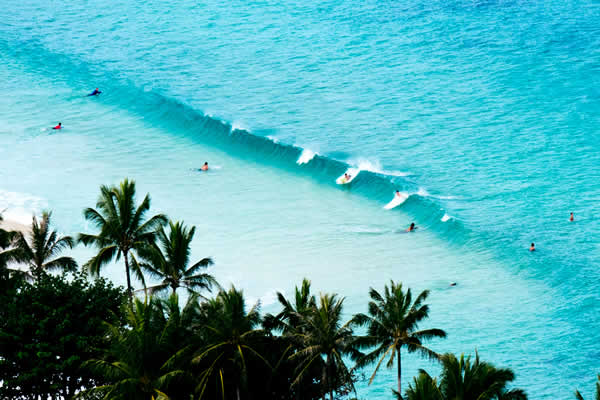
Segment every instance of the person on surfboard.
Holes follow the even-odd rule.
[[[416,227],[414,222],[412,223],[411,224],[409,228],[407,228],[406,232],[411,232],[417,229],[417,227]]]
[[[102,93],[98,88],[95,88],[95,90],[86,96],[94,96],[98,95]]]
[[[344,175],[344,182],[348,182],[351,178],[351,175],[350,175],[346,173]]]
[[[62,123],[60,122],[59,121],[58,125],[57,125],[51,129],[58,130],[62,129]]]
[[[206,161],[203,166],[201,168],[202,171],[207,171],[209,169],[208,164]]]
[[[397,197],[401,197],[401,194],[399,190],[396,190],[395,194]]]

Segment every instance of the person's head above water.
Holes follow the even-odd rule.
[[[410,227],[411,229],[415,227],[415,223],[413,223],[415,222],[411,223]]]
[[[532,251],[534,251],[535,250],[535,246],[533,242],[532,242],[529,250]]]
[[[572,211],[570,214],[570,221],[574,221],[574,214]]]

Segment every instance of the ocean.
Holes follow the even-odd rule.
[[[51,208],[57,229],[70,234],[89,230],[81,210],[95,204],[101,184],[115,184],[127,176],[137,182],[139,196],[150,192],[153,210],[197,226],[194,257],[212,256],[217,264],[210,270],[222,284],[241,286],[250,301],[261,301],[263,311],[276,310],[276,291],[290,294],[303,277],[310,278],[316,291],[336,292],[345,297],[347,314],[366,311],[369,287],[380,289],[392,278],[416,290],[430,289],[431,318],[422,326],[446,329],[449,338],[429,343],[435,351],[474,354],[517,373],[516,386],[524,388],[532,399],[570,398],[576,387],[589,397],[600,361],[600,272],[598,268],[600,215],[600,2],[568,0],[557,2],[487,1],[252,1],[84,1],[80,2],[25,0],[5,4],[0,11],[0,204],[6,218],[27,222],[32,212]],[[371,386],[362,380],[356,388],[361,399],[390,399],[396,371],[382,370]],[[439,367],[414,355],[403,355],[404,388],[421,367],[437,374]],[[102,273],[119,283],[125,283],[122,268],[115,265]],[[408,199],[391,210],[383,209],[399,189]],[[337,185],[335,180],[350,168],[355,178],[350,185]],[[78,247],[74,254],[84,263],[93,250]],[[403,233],[412,221],[420,228],[412,234]],[[212,168],[207,174],[197,170],[206,160]],[[97,97],[85,97],[97,86],[103,93]],[[50,130],[60,121],[64,130]],[[527,251],[533,241],[538,251]]]

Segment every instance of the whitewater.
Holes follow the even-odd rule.
[[[59,231],[74,234],[88,229],[81,211],[96,202],[99,186],[135,178],[140,194],[150,192],[154,209],[198,227],[193,255],[214,257],[216,264],[211,271],[222,283],[238,285],[267,311],[276,306],[275,291],[289,293],[306,276],[318,290],[337,292],[346,297],[347,314],[366,310],[368,287],[380,288],[392,278],[418,290],[431,289],[431,318],[427,326],[446,329],[449,338],[431,343],[434,350],[473,353],[516,372],[515,385],[526,389],[531,399],[569,398],[576,387],[588,394],[598,370],[600,302],[599,242],[600,152],[600,63],[598,59],[600,3],[569,0],[555,4],[486,1],[306,2],[287,0],[276,3],[207,0],[202,3],[123,0],[108,7],[99,0],[77,3],[24,0],[0,9],[0,208],[11,219],[26,223],[31,213],[51,208]],[[384,370],[370,387],[363,381],[358,387],[359,398],[390,399],[396,373]],[[404,387],[420,367],[437,373],[436,365],[411,355],[404,357]],[[351,170],[356,177],[349,185],[336,185],[336,179]],[[118,283],[124,283],[120,268],[103,272]],[[74,255],[83,263],[90,250],[78,247]],[[196,170],[205,162],[218,167],[205,174]],[[420,228],[412,234],[403,234],[412,221]],[[48,129],[60,121],[65,128],[57,133]],[[84,97],[97,86],[102,96]],[[532,241],[538,249],[534,255],[526,251]],[[569,212],[575,212],[575,223],[568,222]],[[403,196],[392,204],[397,189]]]

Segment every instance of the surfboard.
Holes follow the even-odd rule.
[[[345,173],[336,179],[336,183],[339,185],[343,185],[351,183],[356,177],[359,174],[360,170],[356,168],[349,168]],[[348,179],[346,179],[345,175],[347,174],[351,177]]]
[[[402,204],[408,199],[409,195],[405,193],[401,192],[400,191],[400,195],[398,195],[394,194],[394,198],[387,204],[384,207],[384,209],[388,209],[386,210],[392,209]]]

